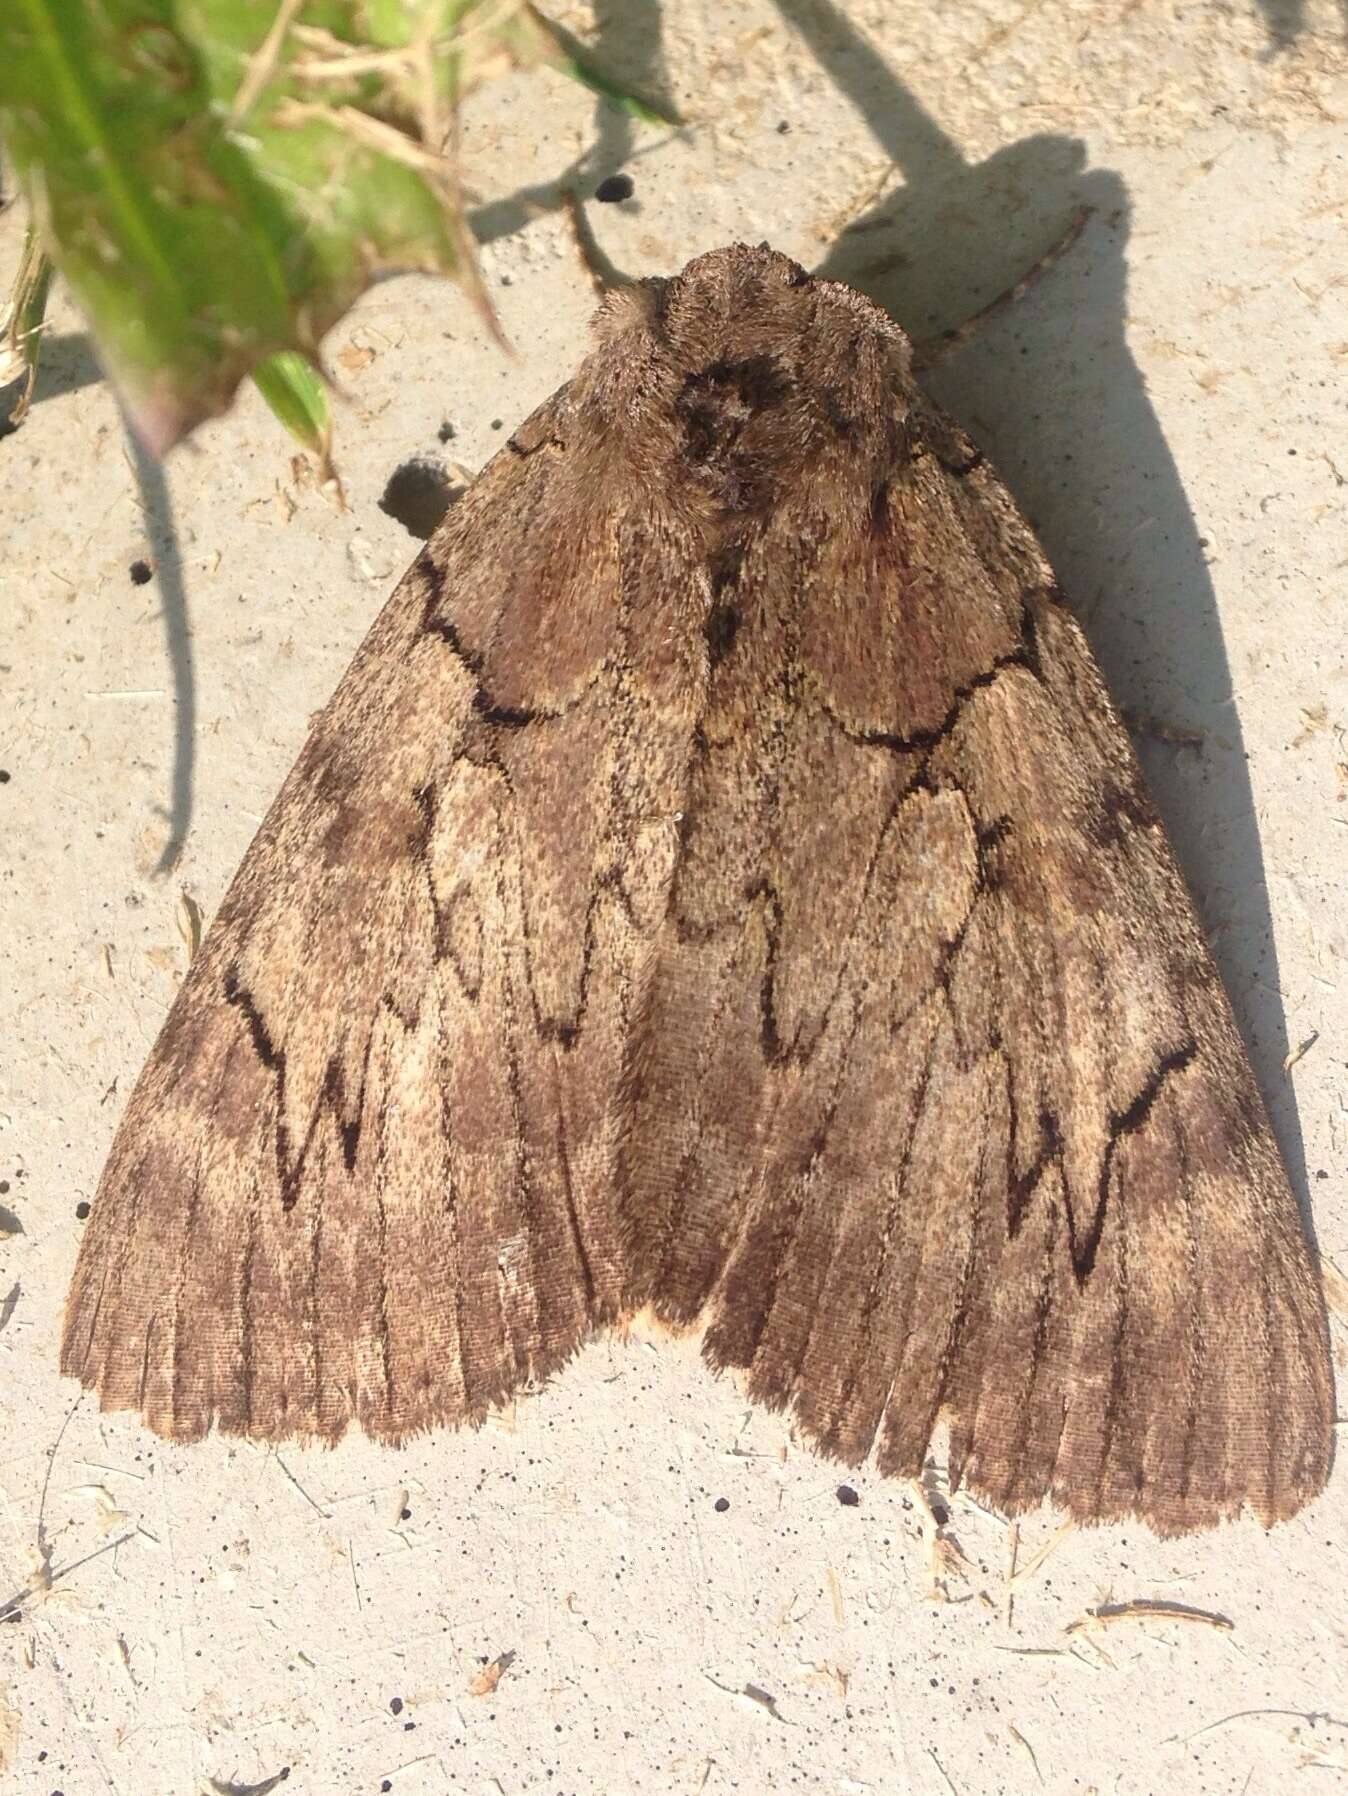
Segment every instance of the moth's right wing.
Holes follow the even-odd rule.
[[[932,413],[878,493],[806,495],[750,554],[726,600],[743,618],[711,687],[664,949],[639,1025],[641,1070],[623,1193],[635,1284],[671,1322],[708,1322],[704,1350],[714,1366],[743,1368],[750,1396],[789,1410],[814,1444],[854,1464],[877,1442],[881,1470],[916,1476],[942,1414],[950,1424],[952,1474],[1010,1513],[1050,1498],[1082,1521],[1139,1514],[1163,1534],[1210,1524],[1247,1504],[1266,1521],[1290,1514],[1325,1481],[1332,1396],[1324,1313],[1300,1219],[1217,974],[1125,734],[1032,534],[969,442]]]

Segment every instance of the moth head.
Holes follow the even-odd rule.
[[[846,344],[864,352],[867,373],[877,360],[907,378],[912,358],[907,337],[882,308],[843,282],[815,279],[801,265],[766,245],[735,244],[695,258],[676,276],[648,278],[609,292],[595,317],[592,330],[600,345],[621,342],[629,349],[644,335],[658,340],[671,358],[687,365],[741,344],[777,339],[793,360]],[[823,356],[840,377],[844,371],[840,357]]]
[[[645,280],[609,295],[595,320],[596,349],[582,383],[624,442],[624,457],[640,465],[639,438],[659,445],[663,468],[671,449],[718,510],[741,513],[763,509],[807,467],[868,489],[869,469],[893,456],[896,428],[906,411],[911,353],[907,338],[880,307],[840,282],[817,280],[793,260],[766,247],[738,244],[697,257],[674,277]]]

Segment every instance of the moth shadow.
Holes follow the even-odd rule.
[[[924,376],[924,384],[984,447],[1037,532],[1090,641],[1111,691],[1125,715],[1232,1000],[1307,1227],[1310,1222],[1307,1170],[1294,1093],[1282,1070],[1289,1047],[1258,823],[1218,607],[1197,523],[1125,336],[1129,194],[1115,172],[1085,169],[1083,145],[1067,137],[1036,136],[970,165],[877,59],[858,101],[906,179],[903,187],[850,224],[815,272],[847,281],[880,302],[919,342],[954,328],[1017,283],[1084,204],[1091,212],[1084,234],[1027,295],[989,320],[970,342]]]

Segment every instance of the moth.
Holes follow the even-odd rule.
[[[1266,1524],[1294,1513],[1327,1477],[1332,1384],[1323,1301],[1298,1212],[1219,979],[1124,730],[1036,540],[981,453],[914,383],[906,337],[875,304],[763,247],[736,246],[611,295],[577,375],[523,424],[452,511],[392,596],[311,733],[233,882],[130,1099],[98,1190],[68,1299],[62,1368],[166,1437],[338,1438],[353,1424],[385,1442],[484,1415],[641,1311],[702,1336],[702,1352],[829,1457],[914,1476],[943,1420],[952,1479],[1009,1514],[1051,1501],[1084,1523],[1137,1515],[1164,1535],[1208,1526],[1246,1506]]]

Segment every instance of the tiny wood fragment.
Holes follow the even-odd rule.
[[[977,448],[913,384],[907,339],[873,304],[767,250],[735,246],[608,298],[577,376],[524,424],[450,513],[391,599],[314,728],[197,954],[120,1125],[84,1240],[68,1306],[63,1368],[167,1436],[339,1437],[353,1423],[383,1441],[483,1416],[639,1311],[703,1335],[703,1352],[836,1460],[917,1476],[938,1418],[949,1422],[951,1480],[1012,1515],[1050,1499],[1081,1522],[1138,1514],[1163,1534],[1198,1528],[1248,1507],[1266,1523],[1290,1515],[1323,1485],[1329,1459],[1331,1392],[1324,1309],[1297,1211],[1216,972],[1123,728],[1035,539]]]
[[[1234,1624],[1227,1616],[1186,1605],[1151,1599],[1135,1599],[1123,1602],[1107,1602],[1095,1605],[1063,1629],[1067,1635],[1122,1622],[1157,1620],[1205,1626],[1220,1631],[1232,1631]]]
[[[484,1697],[495,1692],[503,1676],[514,1662],[516,1655],[514,1649],[503,1653],[488,1662],[473,1676],[468,1686],[469,1695]]]

